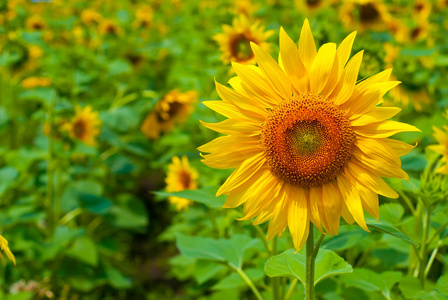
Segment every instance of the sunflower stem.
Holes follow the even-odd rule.
[[[289,300],[291,297],[298,282],[298,279],[296,278],[294,278],[290,285],[290,286],[284,299],[285,300]]]
[[[234,268],[246,283],[251,289],[255,295],[258,300],[264,300],[262,296],[256,287],[250,279],[242,269],[238,267],[239,268]]]
[[[425,284],[425,270],[427,262],[427,259],[428,243],[427,243],[430,226],[430,221],[431,209],[429,205],[427,208],[426,206],[426,211],[424,216],[423,227],[423,235],[421,245],[421,253],[420,257],[421,259],[419,267],[418,275],[418,279],[419,278],[423,288],[424,288]]]
[[[306,276],[305,299],[307,300],[314,300],[314,270],[315,266],[314,247],[314,225],[310,223],[309,235],[306,244]]]

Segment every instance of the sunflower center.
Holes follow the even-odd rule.
[[[366,4],[361,5],[360,10],[360,17],[361,21],[366,22],[373,22],[377,20],[380,16],[379,12],[374,4],[370,3],[366,3]]]
[[[192,179],[191,178],[190,173],[189,173],[185,171],[181,171],[179,175],[180,182],[184,190],[186,189],[190,189],[191,187],[191,183]]]
[[[310,7],[316,6],[320,4],[321,0],[306,0],[307,5]]]
[[[231,43],[231,47],[232,55],[241,61],[250,59],[254,56],[250,46],[250,39],[249,39],[243,34],[241,34],[234,38],[234,39]]]
[[[86,123],[81,120],[76,122],[73,125],[73,131],[74,135],[78,138],[82,138],[84,136],[86,129]]]
[[[355,134],[344,112],[335,105],[320,95],[305,94],[295,96],[289,100],[285,101],[270,111],[262,128],[261,141],[263,151],[270,169],[276,176],[289,183],[306,188],[322,185],[333,180],[343,171],[346,164],[351,158],[355,140]]]

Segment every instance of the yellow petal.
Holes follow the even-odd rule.
[[[368,139],[358,138],[355,143],[356,147],[371,158],[378,161],[380,163],[392,167],[401,168],[401,161],[398,155],[393,149],[386,144],[382,143],[380,140],[367,138]]]
[[[255,136],[248,136],[244,137],[240,136],[221,136],[197,148],[200,151],[209,153],[216,152],[220,151],[225,153],[234,153],[234,150],[231,148],[238,149],[248,149],[259,148],[255,146],[259,145],[259,137]],[[225,152],[224,151],[229,151]]]
[[[293,85],[297,91],[302,92],[306,92],[306,88],[304,88],[301,80],[306,74],[306,70],[300,58],[299,52],[294,42],[287,34],[281,26],[280,31],[280,51],[281,61],[286,73],[289,77]]]
[[[233,118],[231,119],[227,119],[221,122],[217,123],[207,123],[200,120],[201,124],[206,127],[217,132],[227,135],[231,135],[241,133],[252,135],[258,135],[261,131],[261,124],[254,122],[248,119],[241,119]]]
[[[413,146],[401,141],[388,138],[383,138],[385,139],[378,139],[380,140],[388,145],[398,154],[396,155],[402,156],[407,154],[414,149],[417,145],[417,143]]]
[[[327,83],[329,77],[332,69],[336,53],[336,44],[332,43],[327,43],[320,48],[314,61],[309,72],[311,93],[312,92],[315,94],[319,94],[324,88]]]
[[[269,108],[277,105],[282,99],[277,93],[273,92],[268,83],[263,77],[254,70],[247,66],[242,65],[237,63],[232,63],[233,68],[239,77],[241,81],[241,85],[248,95],[252,95],[258,98],[262,103],[265,108]]]
[[[386,138],[391,136],[397,133],[404,132],[422,132],[414,126],[404,123],[393,121],[388,120],[378,123],[376,123],[363,126],[355,127],[354,130],[355,133],[365,137],[376,138]]]
[[[362,81],[356,85],[355,90],[356,92],[361,93],[362,93],[367,89],[373,85],[377,83],[385,82],[389,79],[392,72],[392,68],[390,68],[379,73]]]
[[[344,175],[339,175],[337,178],[337,182],[340,192],[341,190],[342,197],[350,213],[359,226],[365,230],[369,232],[369,231],[365,222],[363,208],[358,189],[357,190],[358,182],[349,182]]]
[[[320,187],[311,187],[309,190],[309,194],[307,198],[307,199],[309,206],[309,217],[311,221],[318,229],[320,231],[323,233],[322,225],[323,221],[320,216],[319,203],[322,203],[322,191]]]
[[[342,213],[342,199],[341,194],[338,188],[334,182],[330,182],[322,186],[322,196],[323,210],[327,224],[326,227],[327,231],[332,235],[338,235],[339,226],[341,213]]]
[[[334,104],[340,105],[344,103],[349,99],[352,94],[354,90],[358,75],[359,70],[362,60],[363,55],[363,51],[360,51],[350,60],[344,70],[340,80],[338,84],[333,92],[329,98],[334,99]]]
[[[296,194],[291,199],[288,209],[288,213],[287,217],[288,221],[288,225],[293,241],[295,249],[298,251],[304,243],[303,240],[307,240],[307,236],[305,236],[306,227],[309,223],[309,218],[307,210],[307,201],[304,189],[300,188],[293,187],[293,189],[296,189]]]
[[[377,220],[379,220],[379,205],[378,194],[360,185],[358,187],[363,207],[369,214]]]
[[[291,197],[294,195],[290,191],[290,184],[284,184],[279,192],[278,197],[278,201],[273,211],[271,220],[269,224],[268,230],[267,237],[266,237],[268,241],[272,239],[275,235],[283,233],[286,228],[288,224],[287,211]]]
[[[393,117],[401,111],[401,108],[395,107],[375,107],[367,113],[362,115],[354,115],[350,116],[351,122],[350,122],[352,126],[359,126],[368,125],[368,124],[380,122]]]
[[[235,170],[233,172],[227,179],[217,192],[216,196],[223,194],[225,194],[239,186],[245,182],[263,166],[265,162],[264,154],[262,152],[245,161]]]
[[[345,66],[345,65],[349,58],[351,53],[353,43],[357,33],[358,32],[353,32],[344,39],[339,46],[337,50],[337,55],[339,67],[338,78],[340,77]]]
[[[312,64],[317,53],[316,48],[315,42],[310,28],[308,19],[305,19],[301,32],[299,43],[299,47],[298,47],[300,58],[304,65],[307,70],[310,70]]]
[[[360,164],[365,168],[378,176],[383,177],[387,177],[398,178],[408,180],[409,178],[408,174],[398,166],[394,164],[391,164],[382,159],[378,160],[377,161],[377,157],[374,158],[369,155],[367,155],[358,149],[356,147],[353,152],[353,156],[352,158],[360,162]]]
[[[283,99],[288,99],[292,96],[291,83],[289,78],[285,75],[283,71],[275,60],[265,51],[259,46],[252,42],[250,44],[257,61],[257,63],[264,75],[264,77],[268,79],[272,86]]]

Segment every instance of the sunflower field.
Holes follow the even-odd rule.
[[[448,299],[448,0],[122,0],[0,0],[0,248],[0,300],[56,299],[60,300],[133,299],[365,300]]]

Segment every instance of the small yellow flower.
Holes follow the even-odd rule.
[[[45,29],[47,27],[46,24],[45,20],[40,16],[38,15],[33,15],[27,19],[26,22],[26,28],[30,30],[37,31]]]
[[[151,7],[147,5],[145,5],[136,10],[135,15],[135,19],[133,23],[133,26],[137,28],[148,28],[150,25],[152,21],[153,17],[153,11]]]
[[[37,87],[46,87],[51,85],[51,79],[42,77],[31,77],[24,79],[21,83],[22,87],[28,89],[33,89]]]
[[[141,130],[145,135],[147,137],[153,139],[157,139],[161,132],[167,132],[171,131],[175,123],[183,122],[193,110],[193,105],[197,100],[197,93],[193,91],[182,93],[177,90],[173,90],[166,94],[164,98],[157,103],[155,108],[146,118],[141,126]]]
[[[15,258],[8,245],[8,241],[2,236],[0,234],[0,257],[4,264],[5,264],[5,262],[3,254],[1,251],[3,251],[6,255],[10,261],[12,261],[16,266],[16,262]]]
[[[101,14],[99,14],[96,10],[90,9],[86,9],[82,11],[81,15],[81,19],[84,24],[88,26],[94,25],[100,23],[103,18]]]
[[[385,5],[384,5],[382,0],[347,0],[341,8],[340,14],[343,22],[346,27],[351,29],[355,28],[359,28],[362,30],[372,29],[375,30],[381,30],[385,28],[385,24],[390,18],[390,16]]]
[[[245,15],[240,15],[239,18],[235,18],[232,23],[232,26],[226,25],[222,25],[223,33],[216,34],[213,38],[216,40],[219,45],[222,52],[221,59],[224,63],[236,62],[244,64],[255,64],[255,58],[250,46],[250,41],[258,45],[266,51],[270,51],[270,44],[265,41],[273,34],[273,31],[265,31],[265,27],[261,25],[259,21],[251,22]]]
[[[169,164],[168,168],[168,172],[167,176],[165,180],[166,184],[166,192],[177,192],[185,190],[193,190],[197,189],[197,183],[198,173],[194,168],[190,167],[188,159],[185,155],[180,159],[176,156],[172,158],[172,163]],[[192,201],[184,198],[176,197],[172,196],[168,198],[168,199],[171,204],[175,205],[177,211],[188,208],[192,203]]]
[[[101,133],[99,128],[102,123],[98,115],[98,111],[93,111],[91,106],[87,105],[85,108],[79,107],[81,106],[76,106],[75,111],[75,115],[71,122],[64,124],[63,129],[68,130],[70,134],[70,136],[74,139],[80,140],[88,146],[92,146],[96,145],[96,137]]]
[[[420,21],[416,26],[411,29],[409,36],[409,41],[415,43],[415,42],[419,42],[424,40],[428,42],[427,38],[429,37],[430,27],[430,23],[426,20],[422,21]]]
[[[429,16],[431,12],[431,3],[427,0],[416,0],[413,5],[413,13],[414,17],[418,20],[426,20]]]
[[[99,24],[98,29],[99,33],[103,35],[109,34],[113,35],[117,35],[117,36],[122,34],[122,30],[117,24],[114,20],[106,19]]]
[[[433,128],[434,132],[434,134],[433,135],[439,144],[437,145],[431,145],[427,147],[432,150],[434,150],[433,151],[442,155],[441,161],[441,165],[434,171],[437,173],[448,174],[448,167],[447,163],[448,159],[448,126],[443,126],[443,130],[440,129],[434,126]]]

